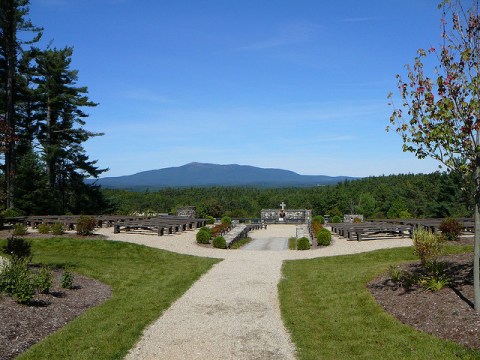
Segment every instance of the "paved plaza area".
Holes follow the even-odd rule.
[[[289,260],[351,254],[385,248],[411,246],[411,239],[394,239],[357,242],[334,236],[330,246],[308,251],[281,250],[290,236],[295,236],[296,225],[269,225],[267,229],[255,230],[248,235],[254,239],[249,247],[239,250],[225,250],[202,247],[197,244],[195,238],[196,231],[188,231],[180,234],[163,236],[127,233],[113,234],[111,227],[98,230],[111,240],[124,241],[145,245],[179,253],[224,259],[200,279],[156,321],[147,328],[139,342],[130,352],[126,359],[295,359],[295,348],[281,319],[277,287],[281,277],[281,268],[284,260]]]

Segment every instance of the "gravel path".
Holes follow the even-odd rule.
[[[100,232],[106,235],[112,240],[132,242],[185,254],[221,258],[225,259],[216,265],[198,281],[155,322],[145,330],[141,339],[125,359],[295,359],[295,349],[281,319],[277,288],[281,275],[281,267],[284,260],[310,258],[358,253],[383,248],[411,246],[411,239],[397,239],[355,242],[334,236],[332,243],[329,247],[306,251],[272,250],[260,251],[224,250],[201,247],[195,243],[195,231],[190,231],[180,234],[159,237],[155,235],[113,234],[113,229],[101,229]],[[263,241],[267,239],[288,238],[295,235],[295,225],[269,225],[267,230],[256,230],[248,235]]]

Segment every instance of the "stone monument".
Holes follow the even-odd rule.
[[[261,221],[269,223],[306,223],[311,220],[311,210],[303,209],[286,209],[286,205],[283,201],[280,205],[281,210],[275,209],[265,209],[261,210]]]
[[[192,206],[186,206],[184,207],[178,207],[177,210],[177,216],[181,217],[194,218],[196,217],[196,207]]]

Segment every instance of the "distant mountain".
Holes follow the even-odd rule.
[[[166,168],[141,172],[132,175],[115,177],[107,177],[94,180],[89,179],[87,183],[94,183],[107,188],[128,189],[139,190],[148,188],[150,189],[170,187],[195,187],[218,186],[247,186],[270,187],[281,187],[298,186],[303,187],[321,185],[332,185],[347,180],[354,180],[358,178],[343,176],[334,177],[322,175],[301,175],[289,170],[261,168],[250,166],[233,164],[229,165],[222,165],[193,162],[182,166]]]

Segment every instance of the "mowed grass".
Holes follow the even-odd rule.
[[[97,279],[111,286],[113,290],[113,297],[101,305],[91,309],[24,353],[19,359],[122,359],[140,337],[144,328],[156,319],[202,275],[220,260],[182,255],[134,244],[97,240],[59,239],[32,240],[33,262],[61,266],[68,266],[75,272]]]
[[[480,351],[469,350],[453,342],[438,339],[401,323],[382,309],[367,290],[366,285],[371,279],[387,270],[389,265],[416,260],[410,248],[401,248],[354,255],[285,262],[283,268],[283,278],[279,285],[282,316],[296,346],[299,359],[480,359]],[[462,252],[471,251],[472,247],[448,247],[449,252]]]

